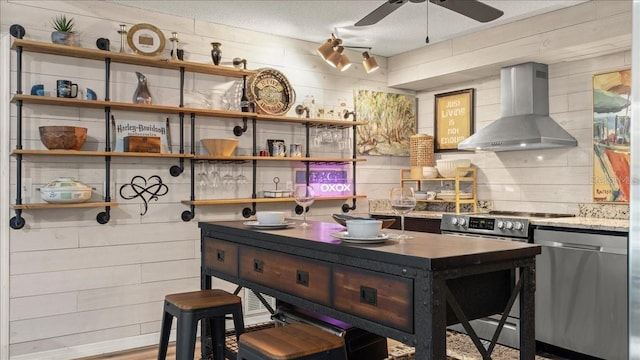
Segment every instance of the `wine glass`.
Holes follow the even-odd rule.
[[[408,239],[412,237],[407,235],[406,236],[404,229],[404,215],[414,209],[416,205],[416,201],[413,188],[409,187],[397,187],[392,189],[390,195],[390,203],[392,208],[396,213],[400,214],[401,220],[401,227],[402,233],[397,239]]]
[[[299,226],[305,228],[312,226],[306,222],[307,207],[313,204],[315,197],[315,192],[313,188],[309,186],[303,184],[295,185],[294,192],[294,198],[296,203],[303,208],[303,223]]]

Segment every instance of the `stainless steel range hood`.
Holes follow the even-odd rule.
[[[541,149],[577,146],[577,140],[556,123],[549,115],[548,76],[548,65],[530,62],[501,69],[501,117],[463,141],[458,146],[459,150],[507,151]]]

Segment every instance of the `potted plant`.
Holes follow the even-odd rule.
[[[67,19],[66,15],[59,15],[52,20],[51,24],[55,31],[51,32],[51,38],[52,42],[57,44],[72,45],[74,42],[74,33],[73,29],[75,24],[73,18]]]

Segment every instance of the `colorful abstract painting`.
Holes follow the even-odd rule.
[[[631,89],[631,70],[622,70],[593,76],[593,146],[594,150],[593,165],[593,200],[597,202],[628,202],[630,198],[630,139],[631,103],[630,99]]]
[[[416,115],[416,100],[415,96],[374,91],[370,90],[354,90],[354,97],[355,111],[358,121],[367,121],[368,125],[358,126],[356,132],[357,155],[378,155],[409,156],[410,148],[410,137],[416,133],[417,120]]]

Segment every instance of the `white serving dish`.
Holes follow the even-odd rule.
[[[437,178],[438,176],[438,171],[436,167],[423,167],[423,178],[428,179]]]
[[[376,238],[380,233],[382,229],[382,220],[370,220],[367,219],[363,220],[346,220],[347,233],[349,237],[356,238]]]
[[[440,159],[436,161],[436,167],[439,174],[443,177],[448,178],[452,178],[456,176],[456,168],[462,167],[467,168],[471,166],[471,161],[468,159]],[[465,176],[468,174],[466,173],[462,174],[459,176]]]
[[[427,192],[425,192],[415,191],[414,194],[415,199],[418,200],[425,200],[429,197],[428,196]]]
[[[41,196],[43,200],[49,203],[79,203],[84,202],[90,199],[92,194],[92,188],[89,186],[69,177],[61,177],[40,188]]]
[[[273,211],[260,211],[256,213],[256,218],[259,225],[275,225],[284,223],[285,216],[285,212]]]

